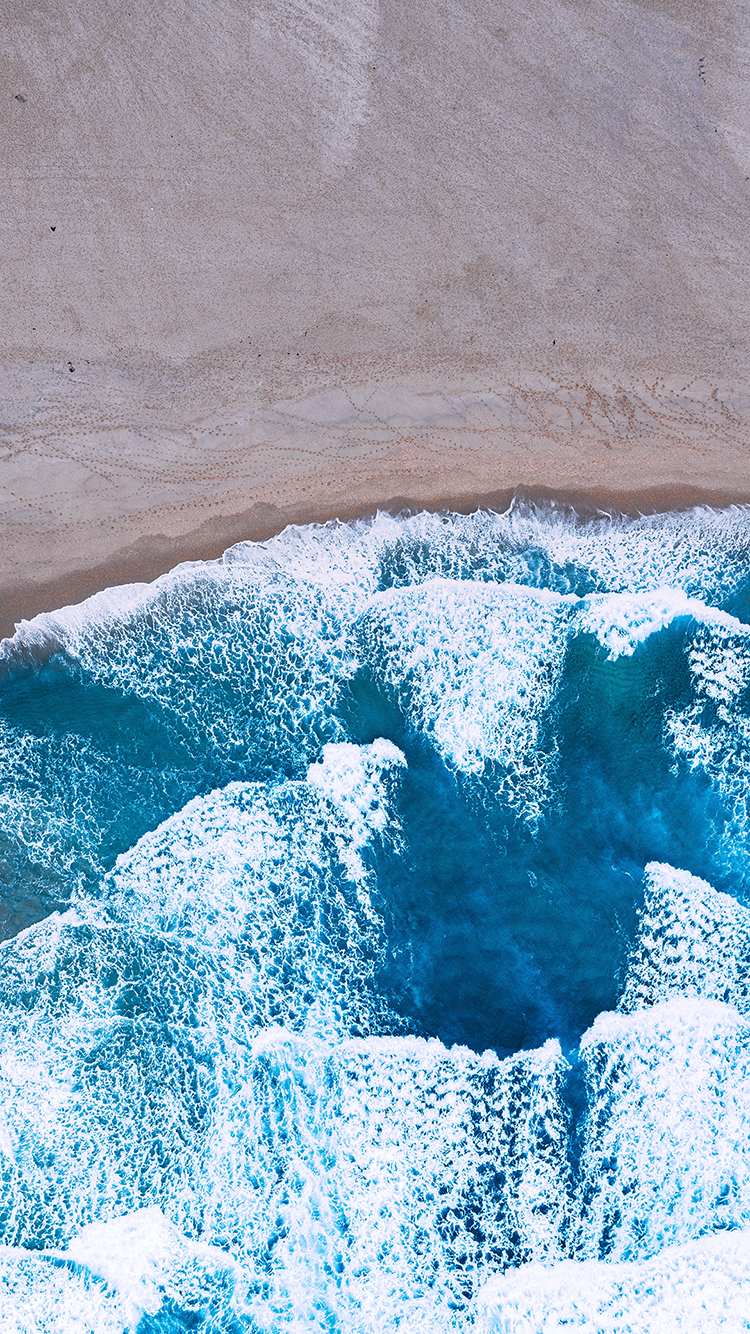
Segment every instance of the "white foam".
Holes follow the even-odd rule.
[[[223,1010],[241,998],[229,988],[213,1002],[222,1011],[209,1022],[200,1008],[189,1049],[184,1025],[170,1020],[160,1034],[145,1017],[134,1024],[105,1023],[112,987],[103,955],[98,1014],[58,1013],[54,1025],[35,1020],[34,1076],[41,1096],[1,1102],[15,1133],[4,1157],[5,1208],[16,1220],[19,1239],[60,1251],[100,1275],[120,1293],[124,1324],[170,1300],[191,1310],[223,1300],[267,1330],[312,1331],[340,1327],[376,1334],[408,1327],[436,1334],[453,1326],[477,1289],[498,1267],[524,1258],[553,1259],[560,1255],[566,1192],[567,1122],[560,1091],[565,1068],[557,1042],[506,1060],[415,1038],[368,1038],[332,1043],[270,1025],[249,1038]],[[2,1038],[23,1046],[30,1040],[12,1009]],[[56,1100],[51,1096],[66,1067],[72,1076]],[[209,1061],[198,1045],[203,1035],[213,1038]],[[177,995],[190,975],[174,976],[172,990]]]
[[[556,686],[564,658],[572,599],[548,592],[517,586],[434,579],[412,588],[391,590],[373,597],[362,629],[363,653],[370,657],[373,668],[400,697],[413,725],[425,733],[448,761],[465,774],[481,774],[489,761],[505,767],[507,774],[499,789],[504,799],[534,819],[545,802],[548,757],[541,743],[541,727]]]
[[[559,1091],[565,1066],[557,1043],[505,1060],[415,1038],[373,1038],[326,1046],[277,1030],[256,1041],[253,1078],[217,1121],[214,1186],[217,1212],[206,1212],[218,1237],[243,1236],[242,1263],[252,1269],[259,1246],[265,1262],[263,1292],[254,1300],[253,1315],[262,1329],[304,1331],[336,1327],[378,1334],[405,1328],[436,1332],[460,1327],[476,1287],[499,1267],[528,1255],[549,1260],[559,1255],[566,1184],[566,1119]]]
[[[697,695],[714,701],[720,706],[728,706],[741,695],[750,683],[750,629],[731,618],[719,618],[715,615],[707,619],[693,638],[688,651],[688,661]]]
[[[602,1013],[583,1037],[580,1050],[587,1078],[589,1110],[586,1120],[575,1228],[575,1253],[582,1258],[639,1259],[655,1254],[665,1245],[682,1243],[711,1230],[750,1225],[750,1027],[735,1009],[714,1000],[680,997],[629,1015]]]
[[[359,851],[370,841],[374,833],[384,834],[392,817],[389,795],[384,785],[384,770],[406,767],[406,760],[402,752],[391,742],[381,738],[366,747],[346,743],[324,745],[322,760],[308,767],[307,782],[322,793],[345,818],[350,830],[349,848],[342,839],[341,853],[353,878],[357,879],[364,874]]]
[[[260,784],[239,784],[194,801],[119,861],[96,903],[81,897],[76,910],[36,925],[2,948],[0,1025],[0,1148],[5,1176],[5,1236],[17,1244],[59,1246],[92,1220],[144,1204],[170,1205],[172,1218],[195,1218],[208,1132],[222,1079],[235,1088],[243,1081],[248,1048],[257,1030],[282,1020],[292,1028],[335,1037],[369,1031],[388,1017],[371,981],[382,950],[381,921],[371,899],[372,882],[363,864],[353,881],[352,848],[363,857],[366,820],[342,812],[313,785],[292,782],[269,789]],[[361,764],[384,812],[388,800],[376,777],[400,761],[394,747],[365,748]],[[335,754],[322,767],[335,791]],[[369,830],[371,838],[384,822],[379,816]]]
[[[463,580],[475,572],[498,582],[527,582],[529,552],[539,553],[557,573],[556,591],[571,591],[562,585],[577,572],[601,589],[614,593],[643,593],[670,587],[709,601],[734,588],[744,570],[750,546],[750,526],[746,507],[736,506],[717,511],[702,507],[683,513],[613,518],[604,514],[583,521],[563,508],[512,504],[506,512],[438,515],[423,513],[398,519],[379,513],[374,520],[291,527],[265,542],[236,544],[218,561],[185,563],[150,584],[134,584],[104,590],[83,602],[22,622],[14,641],[4,641],[3,654],[8,660],[22,652],[24,645],[46,652],[62,649],[74,657],[86,656],[86,644],[96,625],[112,630],[158,608],[166,597],[189,596],[191,587],[207,580],[230,588],[238,581],[250,586],[279,575],[345,594],[356,615],[377,584],[382,564],[396,551],[407,581],[415,583],[439,573]]]
[[[630,960],[619,1009],[629,1012],[666,1000],[675,995],[700,996],[723,1001],[744,1012],[750,1011],[750,911],[729,896],[718,892],[704,880],[668,865],[652,862],[645,867],[646,896],[636,941]]]
[[[536,1263],[491,1279],[479,1294],[476,1306],[476,1334],[558,1334],[562,1330],[593,1334],[699,1334],[739,1334],[747,1330],[750,1305],[750,1231],[743,1230],[701,1238],[678,1247],[666,1247],[654,1259],[638,1264],[564,1261],[548,1268]]]
[[[208,1275],[225,1275],[232,1289],[239,1270],[233,1259],[215,1247],[191,1241],[182,1236],[157,1207],[152,1206],[106,1221],[91,1222],[68,1243],[65,1255],[105,1281],[120,1296],[128,1324],[135,1326],[144,1314],[157,1314],[167,1299],[186,1309],[200,1307]]]
[[[0,1312],[3,1334],[134,1334],[144,1315],[156,1315],[168,1300],[185,1312],[200,1312],[212,1305],[215,1319],[221,1306],[228,1313],[244,1304],[243,1284],[237,1285],[238,1267],[231,1257],[214,1247],[183,1237],[158,1208],[150,1207],[108,1220],[91,1223],[74,1236],[66,1250],[26,1251],[20,1248],[0,1247]]]
[[[216,972],[242,978],[246,1006],[259,1024],[285,1022],[294,1028],[308,1024],[322,1034],[369,1030],[379,1009],[372,990],[372,975],[383,950],[382,923],[373,899],[374,885],[362,858],[367,843],[377,834],[398,841],[398,824],[392,814],[387,774],[405,763],[397,747],[382,741],[360,748],[350,745],[326,747],[322,762],[311,767],[311,783],[237,784],[194,800],[120,859],[104,890],[111,913],[143,929],[174,934],[213,952]]]
[[[87,1270],[77,1272],[54,1257],[10,1247],[0,1247],[0,1312],[3,1334],[136,1334],[132,1319],[133,1311],[118,1293],[109,1289]]]
[[[0,1153],[4,1185],[3,1233],[8,1242],[33,1249],[59,1249],[88,1222],[148,1203],[170,1204],[173,1215],[186,1216],[199,1188],[202,1150],[215,1084],[209,1055],[202,1046],[202,1035],[176,1022],[167,1028],[150,1018],[132,1021],[117,1014],[118,989],[110,997],[104,984],[95,1015],[65,1010],[49,1025],[25,1006],[5,1010],[1,1032],[0,1119],[3,1129]]]
[[[218,561],[183,565],[152,583],[107,590],[82,603],[26,621],[0,652],[5,664],[61,653],[79,668],[83,678],[140,698],[161,712],[197,765],[223,778],[284,772],[302,777],[324,743],[348,739],[336,708],[342,686],[357,671],[356,627],[383,581],[421,584],[440,573],[453,579],[456,605],[450,615],[443,607],[443,629],[455,642],[439,646],[425,628],[420,688],[425,717],[433,692],[441,713],[427,725],[442,754],[463,773],[479,774],[487,763],[506,764],[505,798],[535,821],[549,796],[549,757],[536,756],[539,728],[559,671],[564,635],[550,634],[551,604],[535,602],[528,584],[548,580],[557,593],[588,592],[580,614],[612,654],[625,653],[676,615],[694,614],[725,640],[735,632],[734,664],[713,662],[697,648],[690,659],[708,694],[737,690],[750,671],[750,649],[739,649],[739,622],[709,608],[711,597],[727,596],[743,576],[750,545],[750,523],[745,509],[581,522],[564,510],[513,506],[504,514],[428,515],[290,528],[268,542],[239,544]],[[112,758],[98,751],[95,739],[69,735],[56,750],[47,738],[2,723],[0,758],[6,776],[0,815],[18,852],[20,880],[28,881],[30,867],[64,898],[68,882],[101,872],[99,851]],[[152,781],[155,809],[166,809],[161,775],[126,771],[118,772],[123,808],[135,802],[134,787]],[[404,623],[400,653],[405,662],[418,651]],[[472,592],[459,616],[460,581],[473,580]],[[524,592],[480,592],[516,581]],[[491,631],[485,601],[497,600]],[[677,721],[674,728],[685,740],[691,724]]]
[[[54,652],[67,651],[74,657],[74,644],[92,624],[126,620],[153,596],[158,580],[151,584],[137,582],[103,589],[77,604],[67,604],[49,613],[41,613],[30,619],[23,619],[16,628],[15,642],[19,648],[22,644],[42,658]]]
[[[372,525],[365,523],[341,524],[334,522],[324,525],[292,526],[268,542],[245,542],[232,547],[219,560],[185,562],[150,583],[135,583],[107,588],[82,601],[20,622],[13,640],[3,641],[2,654],[10,663],[29,651],[33,660],[60,651],[95,672],[98,647],[108,644],[111,654],[123,637],[161,628],[169,613],[181,609],[189,612],[191,600],[196,600],[198,613],[212,598],[272,590],[282,593],[292,585],[314,584],[318,593],[324,586],[362,601],[372,590],[377,559],[370,536]],[[382,542],[397,529],[397,521],[379,515],[376,529]],[[99,662],[100,669],[107,670],[111,663]]]
[[[88,739],[71,733],[64,737],[39,737],[29,732],[21,733],[0,718],[0,770],[3,780],[0,786],[0,826],[15,843],[26,867],[38,877],[43,877],[63,894],[83,879],[92,879],[101,872],[100,845],[102,835],[101,796],[103,787],[112,776],[112,767]]]
[[[580,522],[564,510],[512,510],[502,518],[517,548],[538,546],[561,571],[569,567],[587,573],[591,582],[600,589],[615,593],[641,593],[666,587],[679,588],[689,595],[714,602],[733,590],[745,574],[750,536],[747,507],[733,506],[719,511],[699,506],[687,512],[645,515],[633,518],[603,515]]]
[[[750,840],[750,720],[740,711],[720,701],[716,707],[713,718],[707,717],[703,701],[699,699],[683,710],[669,710],[665,717],[665,737],[675,756],[675,773],[682,765],[693,771],[700,771],[706,776],[725,809],[725,817],[715,820],[709,835],[709,847],[721,864],[737,878],[738,884],[747,884]]]
[[[595,635],[602,646],[607,649],[610,660],[632,655],[640,643],[678,619],[689,617],[705,625],[718,628],[725,633],[748,634],[747,628],[737,619],[709,606],[700,599],[689,597],[681,588],[662,588],[649,592],[627,593],[585,597],[577,618],[576,628]]]
[[[365,595],[352,584],[328,589],[255,560],[181,567],[130,597],[120,598],[120,589],[55,615],[53,627],[45,620],[40,632],[53,634],[57,646],[77,668],[83,679],[140,699],[164,719],[191,754],[229,776],[233,760],[245,774],[251,757],[267,771],[303,773],[324,740],[345,740],[344,731],[334,712],[339,689],[357,667],[348,638],[352,596],[363,602]]]
[[[714,820],[709,839],[710,851],[736,879],[739,886],[747,882],[750,841],[750,723],[743,697],[750,684],[750,632],[745,625],[727,625],[716,621],[699,626],[687,647],[687,660],[694,692],[692,704],[666,711],[665,720],[665,739],[675,758],[674,773],[683,768],[704,773],[724,809]]]

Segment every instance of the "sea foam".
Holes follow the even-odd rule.
[[[725,1002],[745,1014],[750,1008],[750,911],[729,895],[716,892],[705,880],[664,864],[652,863],[646,866],[646,898],[637,939],[631,957],[619,1008],[625,1012],[631,1012],[665,1001],[675,995],[700,996]]]
[[[750,1232],[744,1230],[703,1237],[678,1247],[667,1247],[654,1259],[642,1263],[562,1262],[550,1268],[532,1264],[492,1280],[479,1292],[475,1328],[479,1334],[555,1334],[562,1329],[588,1334],[592,1331],[622,1334],[680,1334],[687,1330],[700,1330],[702,1334],[739,1334],[747,1329],[747,1314],[750,1291]]]
[[[711,1231],[750,1225],[750,1146],[745,1129],[750,1120],[750,1027],[734,1008],[714,1000],[678,997],[628,1015],[602,1014],[582,1039],[580,1051],[586,1074],[588,1101],[576,1212],[574,1254],[583,1258],[627,1260],[651,1257],[665,1245],[681,1243]]]
[[[750,1096],[747,1012],[750,729],[750,524],[745,509],[627,518],[515,503],[506,514],[420,515],[290,529],[277,537],[26,622],[0,655],[0,854],[16,934],[0,946],[0,1288],[5,1326],[15,1332],[182,1328],[375,1334],[405,1328],[430,1334],[469,1330],[739,1328],[746,1319]],[[423,1015],[443,1016],[451,1031],[492,1034],[471,1046],[438,1039]]]
[[[373,598],[359,629],[360,652],[376,675],[395,693],[414,726],[429,737],[440,752],[463,774],[481,773],[489,761],[501,766],[505,772],[501,788],[505,800],[535,814],[544,799],[547,759],[540,743],[540,721],[553,696],[566,648],[565,624],[570,614],[570,602],[556,594],[505,584],[501,586],[440,580],[424,582],[415,589],[390,591]]]

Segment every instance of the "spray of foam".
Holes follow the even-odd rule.
[[[750,811],[747,779],[750,768],[750,724],[741,705],[750,684],[750,631],[744,626],[708,621],[700,627],[690,643],[687,656],[695,698],[686,708],[668,711],[665,718],[665,739],[675,758],[675,771],[682,765],[705,774],[724,808],[726,815],[716,834],[716,855],[733,874],[742,879],[747,875],[747,855],[750,832]]]
[[[595,635],[602,646],[607,649],[610,660],[632,655],[640,643],[680,618],[691,618],[700,623],[718,629],[723,635],[748,633],[747,628],[735,618],[708,606],[699,599],[688,597],[682,589],[662,588],[650,593],[630,593],[588,597],[583,600],[576,619],[576,629]]]
[[[23,626],[4,658],[13,669],[59,651],[92,679],[155,702],[218,756],[254,750],[299,782],[236,784],[191,803],[119,861],[96,900],[80,889],[75,912],[56,917],[5,946],[0,1027],[0,1140],[5,1186],[2,1219],[5,1239],[47,1249],[47,1261],[4,1253],[0,1267],[14,1318],[35,1280],[51,1308],[64,1289],[95,1319],[128,1318],[166,1299],[198,1311],[211,1274],[264,1328],[390,1330],[408,1313],[409,1329],[444,1330],[465,1326],[477,1292],[504,1265],[558,1261],[568,1235],[582,1276],[597,1274],[600,1256],[622,1264],[710,1229],[745,1226],[749,1215],[747,1026],[737,1011],[715,999],[724,935],[745,927],[709,888],[651,868],[653,891],[624,1005],[636,1013],[600,1016],[581,1044],[589,1098],[579,1189],[569,1207],[562,1060],[557,1044],[504,1061],[389,1033],[370,984],[382,941],[366,843],[390,830],[389,787],[403,760],[389,742],[355,753],[331,721],[340,685],[373,653],[413,721],[458,770],[474,776],[492,763],[507,766],[509,799],[534,817],[532,789],[545,793],[535,757],[570,629],[586,629],[615,657],[680,616],[700,623],[688,655],[698,697],[693,715],[668,720],[676,748],[739,802],[742,768],[735,706],[750,680],[744,626],[705,604],[732,599],[746,574],[750,534],[745,510],[581,524],[573,515],[512,508],[507,515],[380,517],[368,524],[288,531],[266,544],[237,547],[218,563],[179,569],[152,586],[115,591]],[[493,1284],[478,1311],[494,1321],[525,1311],[523,1291]],[[677,936],[671,922],[684,905],[701,919],[701,938]],[[240,1267],[222,1268],[194,1247],[217,1246]],[[743,999],[740,962],[728,998]],[[95,1271],[121,1289],[118,1297],[91,1276]],[[724,1249],[731,1293],[733,1239]],[[66,1268],[51,1255],[70,1243]],[[130,1267],[117,1261],[124,1243],[133,1255]],[[670,1310],[663,1289],[653,1310]]]
[[[321,761],[310,766],[306,781],[324,796],[343,817],[346,823],[346,837],[339,836],[337,844],[341,858],[353,880],[360,881],[365,874],[360,851],[370,843],[374,834],[388,836],[393,843],[397,836],[397,827],[392,817],[392,792],[386,789],[387,777],[407,765],[403,753],[390,741],[379,739],[365,748],[348,743],[329,744],[324,747]]]
[[[91,1223],[73,1237],[64,1253],[66,1259],[86,1268],[117,1293],[124,1309],[125,1323],[135,1328],[144,1314],[156,1315],[168,1300],[186,1313],[202,1315],[211,1307],[214,1320],[221,1305],[229,1311],[243,1295],[236,1290],[239,1268],[232,1258],[216,1247],[189,1240],[180,1234],[158,1208],[152,1206],[108,1221]]]
[[[134,1311],[130,1303],[88,1270],[64,1263],[59,1256],[0,1246],[0,1306],[3,1334],[135,1334]]]
[[[400,702],[413,726],[430,738],[443,756],[464,775],[481,774],[490,763],[506,771],[499,789],[504,799],[535,819],[548,794],[547,768],[551,757],[543,750],[541,732],[543,717],[552,699],[564,659],[570,600],[555,594],[513,586],[453,582],[443,579],[430,581],[415,588],[391,590],[374,598],[360,628],[360,654]]]
[[[157,1315],[167,1302],[194,1326],[209,1313],[215,1327],[221,1328],[223,1316],[231,1318],[243,1304],[243,1292],[236,1263],[221,1250],[181,1236],[157,1208],[150,1207],[103,1222],[91,1223],[74,1236],[65,1251],[28,1252],[18,1248],[0,1247],[0,1293],[2,1297],[3,1330],[16,1334],[134,1334],[144,1316]]]
[[[311,766],[307,783],[236,784],[192,802],[121,859],[102,889],[110,910],[121,921],[178,937],[213,955],[215,976],[242,977],[245,1010],[257,1025],[284,1023],[295,1029],[311,1025],[320,1034],[370,1031],[383,1020],[371,983],[384,946],[373,878],[362,860],[366,846],[376,836],[399,843],[399,829],[391,807],[404,757],[392,743],[380,740],[365,748],[346,744],[325,746],[322,761]]]
[[[666,864],[650,863],[646,868],[646,894],[636,942],[631,956],[619,1008],[627,1013],[659,1003],[677,995],[700,996],[725,1002],[745,1014],[750,1008],[750,911],[728,895],[717,892],[704,880]]]
[[[257,1031],[281,1021],[295,1030],[336,1038],[400,1023],[387,1013],[371,982],[384,942],[364,857],[364,832],[371,817],[371,835],[381,822],[371,805],[387,802],[376,775],[402,759],[388,744],[367,749],[360,768],[368,780],[368,810],[353,820],[312,784],[238,785],[194,801],[120,860],[95,899],[81,895],[75,910],[37,925],[2,946],[2,1011],[0,1015],[0,1145],[4,1159],[3,1237],[16,1245],[60,1246],[75,1229],[121,1209],[170,1203],[172,1221],[194,1220],[213,1108],[223,1087],[242,1084],[248,1047]],[[346,771],[335,784],[331,753],[327,755],[328,776],[339,797],[348,790]]]
[[[750,1230],[714,1235],[662,1250],[656,1258],[640,1263],[614,1263],[589,1260],[581,1264],[568,1260],[548,1268],[535,1263],[492,1279],[479,1293],[475,1313],[476,1334],[551,1334],[562,1329],[583,1334],[607,1330],[607,1334],[653,1334],[684,1330],[700,1330],[702,1334],[738,1334],[747,1328],[748,1274],[750,1270]]]
[[[750,1148],[746,1130],[750,1116],[750,1028],[736,1010],[715,1000],[679,997],[632,1014],[601,1014],[582,1039],[580,1050],[586,1076],[588,1105],[574,1228],[574,1252],[578,1257],[618,1261],[647,1258],[666,1245],[682,1242],[720,1228],[735,1228],[750,1225]]]
[[[565,1066],[557,1043],[505,1060],[416,1038],[370,1038],[329,1046],[278,1030],[261,1033],[253,1045],[256,1061],[251,1078],[217,1123],[213,1182],[216,1213],[208,1214],[216,1241],[233,1248],[249,1278],[253,1315],[263,1329],[315,1330],[333,1327],[378,1332],[404,1328],[428,1331],[462,1329],[476,1288],[497,1268],[523,1260],[558,1257],[566,1178],[567,1120],[560,1092]]]

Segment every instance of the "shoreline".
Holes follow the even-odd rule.
[[[10,421],[1,430],[7,453],[0,461],[0,516],[5,557],[0,575],[0,639],[12,636],[16,623],[79,601],[109,586],[151,581],[184,561],[214,559],[240,540],[262,541],[290,525],[365,518],[381,511],[505,509],[515,493],[591,508],[625,512],[679,509],[702,503],[717,506],[750,501],[750,384],[697,378],[554,378],[530,370],[492,383],[477,377],[405,376],[355,383],[328,376],[304,395],[262,402],[251,385],[237,385],[221,406],[195,381],[194,399],[170,410],[136,376],[113,408],[111,375],[34,386],[24,372]]]
[[[0,630],[116,582],[152,579],[183,560],[213,558],[239,539],[262,539],[292,523],[371,514],[378,508],[466,508],[501,503],[520,487],[622,507],[750,500],[750,144],[745,22],[737,8],[594,3],[584,10],[547,0],[532,8],[426,3],[415,10],[367,0],[352,7],[261,0],[249,7],[221,0],[190,10],[174,1],[105,19],[93,0],[71,0],[65,24],[50,24],[44,7],[15,6],[7,25],[6,95],[0,102],[3,178],[4,317],[0,329]]]
[[[584,519],[600,513],[628,516],[682,512],[702,506],[718,509],[750,503],[750,486],[735,492],[711,490],[684,483],[666,482],[640,489],[559,489],[540,485],[512,487],[480,495],[453,496],[426,503],[400,495],[373,505],[330,513],[301,511],[280,521],[271,506],[256,506],[241,514],[212,519],[194,531],[173,539],[162,535],[141,538],[101,562],[64,573],[42,584],[30,581],[3,591],[0,607],[0,646],[12,639],[20,622],[76,604],[106,589],[137,583],[151,583],[184,562],[218,560],[227,549],[244,541],[264,542],[288,527],[373,519],[378,512],[401,514],[421,512],[468,514],[482,509],[505,511],[515,499],[531,505],[559,505],[573,510]]]

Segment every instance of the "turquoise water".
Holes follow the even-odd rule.
[[[617,1265],[645,1265],[677,1245],[686,1275],[699,1273],[691,1245],[750,1225],[750,1109],[744,1015],[749,1007],[748,782],[750,742],[750,512],[741,508],[629,519],[517,504],[505,515],[380,517],[369,523],[289,530],[266,544],[236,546],[219,562],[181,567],[152,586],[129,586],[23,625],[0,663],[0,933],[0,1244],[0,1294],[18,1330],[39,1330],[53,1306],[63,1329],[350,1330],[542,1329],[522,1277],[534,1261],[562,1277],[569,1257],[603,1322]],[[727,1294],[738,1284],[735,1248],[724,1255]],[[685,1279],[684,1311],[701,1298]]]

